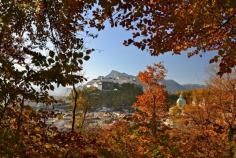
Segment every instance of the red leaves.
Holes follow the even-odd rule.
[[[140,122],[150,124],[149,128],[150,128],[153,137],[155,138],[157,135],[157,126],[161,120],[166,115],[167,109],[167,101],[166,96],[167,98],[167,93],[162,85],[159,84],[160,81],[164,79],[165,74],[165,70],[163,65],[161,63],[157,63],[152,66],[148,66],[147,70],[143,72],[140,72],[138,76],[140,81],[146,86],[146,89],[142,95],[138,96],[137,100],[134,104],[133,106],[139,110],[135,112],[134,117],[137,122]]]
[[[143,72],[140,72],[138,76],[140,80],[143,84],[147,84],[148,86],[157,85],[158,85],[158,81],[160,81],[164,79],[166,70],[165,70],[164,66],[160,63],[157,63],[152,66],[148,66],[147,70]]]

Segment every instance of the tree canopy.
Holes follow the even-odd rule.
[[[24,76],[25,87],[31,87],[28,92],[33,89],[31,84],[37,85],[43,90],[54,89],[53,83],[64,86],[69,84],[83,82],[83,76],[78,74],[82,69],[83,60],[89,60],[89,55],[93,49],[84,47],[84,37],[89,36],[93,38],[97,36],[90,32],[91,28],[95,28],[100,30],[105,28],[105,21],[109,20],[112,27],[121,26],[132,33],[132,37],[124,41],[124,45],[129,45],[133,44],[142,50],[146,50],[152,55],[158,55],[170,52],[177,54],[187,51],[189,56],[197,55],[218,52],[209,62],[218,62],[220,68],[218,72],[220,75],[231,72],[236,63],[235,43],[236,3],[232,0],[213,1],[203,0],[192,1],[178,0],[173,1],[165,0],[136,1],[132,0],[125,1],[115,0],[106,1],[102,0],[79,1],[75,0],[66,1],[54,0],[43,0],[31,1],[21,0],[13,1],[3,0],[0,4],[0,43],[2,70],[3,78],[10,77],[16,81],[18,76]],[[5,82],[14,82],[12,81],[4,81]]]
[[[42,101],[42,99],[33,98],[33,96],[42,96],[47,98],[49,90],[54,90],[54,85],[63,86],[75,84],[84,80],[84,76],[79,73],[82,69],[83,61],[90,59],[89,54],[93,51],[90,49],[86,49],[84,46],[83,39],[76,33],[80,30],[83,30],[87,23],[86,14],[90,4],[79,1],[67,2],[47,0],[33,1],[13,1],[3,0],[0,4],[0,43],[1,77],[1,91],[6,95],[11,92],[18,93],[14,96],[23,95],[27,99],[39,101]],[[10,87],[11,91],[10,91],[5,87]]]
[[[102,7],[101,11],[102,13],[102,17],[109,17],[111,26],[121,26],[128,30],[130,30],[132,34],[131,38],[124,41],[124,45],[134,45],[143,50],[147,50],[152,55],[158,55],[170,52],[174,54],[180,54],[184,51],[188,51],[188,56],[198,55],[202,56],[205,53],[214,53],[215,50],[217,53],[210,61],[210,63],[214,62],[218,62],[220,68],[218,72],[220,75],[231,72],[236,63],[235,42],[236,34],[235,30],[236,20],[236,2],[233,0],[176,0],[150,0],[146,1],[144,0],[140,1],[130,0],[126,1],[112,0],[110,1],[99,1],[99,3]]]
[[[135,122],[120,121],[99,131],[102,136],[98,138],[94,130],[88,131],[91,133],[82,134],[73,130],[69,132],[61,132],[56,128],[49,126],[46,121],[50,118],[55,118],[56,114],[49,112],[36,112],[29,107],[25,107],[25,100],[48,103],[54,101],[49,95],[49,90],[54,90],[55,85],[60,86],[72,85],[76,93],[75,85],[85,80],[81,72],[83,62],[89,60],[93,48],[86,48],[84,44],[84,37],[97,37],[89,30],[94,29],[100,30],[104,28],[107,20],[113,28],[120,26],[132,33],[131,38],[124,41],[124,45],[133,45],[142,50],[146,50],[152,55],[158,55],[167,53],[180,54],[186,51],[189,56],[200,55],[207,53],[217,53],[209,62],[217,62],[219,66],[219,76],[232,71],[236,64],[236,0],[230,0],[88,0],[84,1],[80,0],[0,0],[0,7],[0,150],[0,155],[6,157],[102,157],[104,152],[111,153],[107,157],[117,153],[122,157],[144,157],[235,157],[236,121],[236,107],[235,77],[230,79],[217,77],[212,79],[208,88],[207,94],[202,93],[203,98],[199,101],[199,105],[189,106],[180,117],[181,121],[173,126],[163,125],[167,115],[166,90],[157,82],[165,78],[165,68],[160,63],[150,67],[145,71],[139,74],[140,80],[147,86],[147,91],[138,97],[134,106],[138,109],[133,117]]]

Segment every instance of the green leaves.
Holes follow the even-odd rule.
[[[50,50],[49,53],[49,55],[52,59],[54,57],[55,53],[54,52]]]
[[[83,64],[83,60],[81,59],[79,59],[78,62],[82,65]]]
[[[86,60],[86,61],[90,59],[90,56],[86,56],[85,55],[84,60]]]
[[[52,90],[54,90],[54,86],[52,85],[50,85],[50,90],[54,91]]]
[[[83,57],[83,53],[81,52],[77,54],[78,59],[79,58],[82,58]]]
[[[49,65],[53,64],[55,61],[51,58],[49,58],[48,61]]]

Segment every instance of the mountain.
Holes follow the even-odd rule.
[[[125,83],[129,83],[133,84],[140,85],[136,76],[129,75],[125,73],[117,72],[119,71],[112,70],[108,75],[104,76],[100,76],[97,78],[90,81],[86,84],[87,88],[88,86],[101,85],[101,84],[106,82],[122,84]]]
[[[168,92],[171,93],[175,93],[177,91],[184,90],[188,90],[195,89],[204,88],[205,86],[206,85],[196,84],[184,84],[182,85],[177,82],[173,80],[164,80],[160,82],[162,83],[161,84],[165,85]]]
[[[183,85],[186,90],[197,89],[206,87],[204,86],[206,85],[197,84],[185,84]]]
[[[104,77],[107,78],[114,78],[118,77],[129,78],[135,77],[136,76],[129,75],[125,73],[117,72],[119,71],[112,70],[109,74]]]
[[[134,76],[124,73],[122,73],[118,71],[112,70],[108,75],[104,76],[100,76],[96,79],[94,79],[88,82],[85,86],[89,87],[92,86],[98,86],[97,88],[104,83],[114,83],[118,84],[129,83],[139,85],[141,85],[137,77],[138,76]],[[173,80],[164,80],[160,82],[160,83],[166,86],[167,91],[170,93],[175,93],[176,91],[183,90],[189,90],[194,89],[206,87],[204,85],[196,84],[184,84],[182,85],[177,82]],[[102,86],[100,87],[102,91]]]
[[[186,89],[185,88],[185,87],[173,80],[165,80],[161,81],[161,84],[165,85],[168,92],[171,93],[175,93],[177,91]]]

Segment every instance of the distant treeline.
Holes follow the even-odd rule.
[[[143,88],[140,86],[134,84],[126,83],[120,85],[120,84],[113,83],[113,84],[110,89],[109,88],[105,88],[109,90],[106,90],[101,91],[97,90],[96,94],[97,94],[96,98],[94,96],[93,99],[98,98],[96,102],[98,104],[93,106],[93,107],[98,108],[102,106],[110,107],[116,109],[132,109],[131,107],[136,100],[137,100],[137,96],[141,95],[143,92]],[[179,92],[175,94],[168,94],[168,106],[170,107],[175,104],[179,96]]]
[[[131,110],[132,108],[131,107],[136,100],[137,100],[137,96],[141,95],[143,92],[143,88],[140,86],[134,84],[128,83],[121,84],[115,83],[111,83],[110,82],[109,87],[104,88],[107,90],[100,90],[94,87],[87,88],[81,89],[83,90],[78,90],[79,94],[83,92],[83,96],[86,96],[88,100],[86,104],[88,104],[90,110],[94,110],[98,109],[102,107],[107,107],[115,110],[119,110],[126,109]],[[169,108],[175,105],[178,98],[181,93],[185,99],[186,99],[187,103],[191,103],[198,93],[200,93],[204,90],[200,89],[193,89],[195,90],[190,90],[178,91],[174,94],[168,94],[168,106]]]
[[[104,90],[97,90],[99,89],[93,87],[89,88],[85,88],[82,90],[78,90],[79,93],[83,93],[83,96],[86,96],[88,99],[88,103],[86,104],[89,104],[90,110],[94,110],[103,107],[103,106],[114,109],[114,110],[131,109],[131,105],[137,100],[137,96],[142,94],[143,92],[142,87],[134,84],[127,83],[121,84],[113,83],[112,88]]]
[[[115,89],[116,90],[106,91],[100,91],[99,96],[100,96],[98,100],[99,105],[103,105],[112,107],[115,109],[119,109],[128,108],[137,100],[137,96],[142,94],[143,92],[142,87],[134,84],[124,83],[126,84],[120,84],[122,85],[116,84],[114,85]]]

